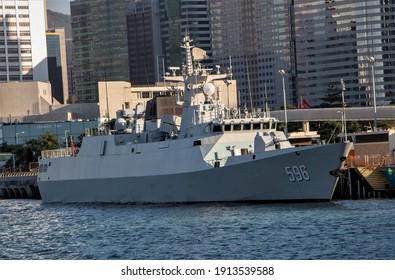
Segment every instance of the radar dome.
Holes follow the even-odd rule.
[[[115,123],[115,129],[118,131],[124,131],[126,128],[127,123],[125,119],[121,118],[118,118]]]
[[[215,92],[215,86],[211,83],[205,83],[203,87],[203,91],[206,96],[212,96]]]

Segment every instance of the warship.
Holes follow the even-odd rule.
[[[137,107],[129,121],[133,126],[128,129],[125,111],[119,111],[115,131],[102,135],[84,137],[79,152],[62,155],[44,153],[40,161],[37,182],[43,202],[86,203],[94,202],[115,203],[183,203],[206,202],[268,202],[301,201],[330,201],[338,179],[334,174],[343,165],[350,148],[350,144],[342,143],[296,147],[292,146],[283,131],[276,129],[279,121],[271,116],[268,110],[251,111],[227,108],[221,101],[214,98],[216,88],[212,82],[219,80],[228,81],[231,77],[231,71],[221,73],[204,68],[192,58],[193,45],[190,36],[186,34],[182,43],[185,53],[186,63],[178,75],[164,77],[167,81],[184,83],[184,91],[181,120],[175,116],[163,115],[157,129],[137,129],[143,121]],[[196,102],[196,95],[204,95],[204,102]]]

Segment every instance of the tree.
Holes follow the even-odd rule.
[[[28,152],[27,156],[31,163],[32,162],[37,162],[39,157],[40,155],[41,157],[41,152],[45,150],[51,150],[59,148],[59,143],[57,138],[56,135],[52,134],[53,133],[46,132],[45,134],[37,138],[29,140],[26,144],[26,148]]]
[[[37,138],[29,140],[25,144],[21,145],[7,145],[6,143],[2,143],[0,147],[0,152],[5,152],[12,153],[15,161],[15,167],[20,171],[29,171],[29,162],[38,162],[38,160],[41,155],[41,151],[45,150],[58,149],[59,145],[56,135],[46,132],[45,134]],[[13,158],[6,162],[8,166],[13,166]]]
[[[319,123],[317,131],[320,136],[321,139],[327,141],[333,142],[334,141],[338,141],[337,136],[341,131],[342,130],[340,122],[334,121],[328,121],[320,123]]]
[[[352,121],[352,122],[347,123],[347,132],[352,133],[358,133],[362,131],[362,127],[360,123],[356,121]]]
[[[342,105],[342,101],[341,90],[340,90],[336,87],[332,85],[328,87],[327,92],[325,97],[319,98],[324,102],[320,104],[320,107],[324,108],[331,107],[341,107]]]

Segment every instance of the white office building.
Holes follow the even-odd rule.
[[[26,81],[30,81],[48,82],[47,50],[46,45],[46,9],[45,0],[0,0],[0,82]]]

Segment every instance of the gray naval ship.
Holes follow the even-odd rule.
[[[226,108],[222,102],[213,98],[215,89],[212,81],[219,80],[227,81],[231,76],[230,72],[222,74],[217,72],[213,74],[201,67],[199,62],[193,66],[191,38],[186,34],[182,45],[186,53],[186,63],[180,76],[168,76],[165,80],[185,83],[181,123],[176,123],[175,117],[167,115],[162,117],[160,126],[156,129],[147,129],[140,131],[136,128],[139,121],[137,110],[135,116],[131,120],[134,125],[133,131],[126,129],[124,118],[117,119],[117,132],[110,135],[86,136],[77,155],[50,156],[46,152],[40,161],[38,184],[43,202],[158,203],[222,202],[281,201],[331,201],[337,179],[332,173],[343,165],[351,145],[343,143],[300,147],[293,147],[283,132],[277,130],[278,120],[271,117],[268,111],[249,112]],[[205,96],[205,101],[197,104],[195,97],[200,94]]]

